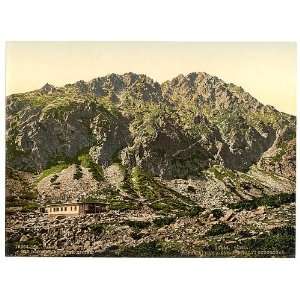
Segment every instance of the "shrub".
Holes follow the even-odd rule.
[[[220,209],[213,209],[212,212],[213,216],[217,219],[218,219],[224,216],[224,214],[222,210]]]
[[[53,183],[56,181],[59,176],[56,174],[50,178],[50,182]]]
[[[82,178],[83,174],[82,175],[82,170],[80,165],[76,164],[75,167],[75,173],[73,175],[73,179],[79,180],[78,179]]]
[[[20,242],[20,243],[29,247],[42,246],[43,242],[42,242],[41,238],[37,237],[33,237],[27,240],[28,241]]]
[[[239,233],[239,235],[243,238],[247,238],[252,236],[252,235],[249,231],[245,230],[241,230]]]
[[[159,187],[153,179],[150,174],[149,174],[143,170],[138,167],[134,167],[131,172],[131,182],[134,189],[134,190],[138,192],[149,201],[157,199],[158,196],[159,198]]]
[[[137,205],[133,201],[127,202],[123,200],[117,201],[119,200],[115,200],[108,203],[109,207],[109,209],[116,210],[124,211],[126,210],[137,209]]]
[[[122,149],[123,148],[121,148],[117,150],[112,154],[112,158],[111,159],[113,163],[116,163],[121,164],[122,161],[121,160],[120,153]]]
[[[15,238],[11,238],[13,239],[9,239],[5,241],[5,255],[8,256],[14,256],[16,253],[18,245],[18,240]]]
[[[203,208],[199,206],[195,205],[196,206],[188,207],[188,208],[184,214],[185,215],[191,217],[196,217],[194,216],[200,215],[198,214],[204,211],[204,208]]]
[[[194,187],[192,186],[188,186],[187,189],[188,192],[191,193],[195,193],[196,191]]]
[[[278,227],[271,230],[270,233],[260,236],[254,239],[248,239],[243,241],[242,245],[246,247],[248,251],[253,253],[252,255],[256,256],[261,254],[257,254],[258,251],[274,251],[274,254],[262,254],[262,256],[282,256],[295,257],[295,229],[292,227]]]
[[[143,234],[139,232],[135,231],[130,234],[130,235],[134,240],[138,240],[142,238],[143,236]]]
[[[125,221],[125,224],[135,229],[142,229],[147,227],[151,225],[152,224],[148,221],[132,220],[129,220]]]
[[[224,234],[228,233],[233,231],[233,229],[228,225],[224,223],[217,223],[219,224],[214,224],[211,228],[211,229],[206,232],[207,237],[208,236],[212,236]]]
[[[171,217],[168,216],[164,217],[160,217],[153,220],[154,225],[158,226],[159,227],[167,225],[169,225],[175,221],[176,219],[175,217]]]
[[[44,170],[40,175],[37,180],[37,184],[39,182],[46,177],[53,174],[58,173],[65,169],[70,165],[66,163],[61,163],[56,165],[55,165],[49,168]]]
[[[100,235],[104,233],[105,231],[105,225],[100,223],[98,223],[90,225],[90,228],[92,231],[93,232],[97,235]]]
[[[39,206],[37,203],[33,202],[28,202],[22,205],[22,207],[21,212],[31,212],[36,210],[40,207]]]
[[[78,157],[78,161],[79,161],[81,166],[87,168],[92,174],[94,178],[98,181],[102,181],[103,179],[103,174],[101,166],[100,166],[93,161],[89,154],[83,154],[79,156]]]
[[[248,210],[256,209],[257,207],[261,206],[278,207],[284,204],[295,202],[295,193],[290,194],[286,193],[282,193],[280,194],[274,195],[268,196],[270,195],[265,195],[259,198],[256,198],[252,200],[242,201],[237,203],[233,203],[229,204],[229,208],[241,210],[245,209]]]
[[[176,257],[181,256],[181,254],[179,250],[176,246],[170,247],[167,246],[158,241],[152,241],[148,242],[144,242],[134,247],[130,247],[122,249],[118,254],[118,256],[127,257]]]

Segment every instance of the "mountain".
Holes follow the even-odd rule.
[[[47,83],[39,90],[7,96],[6,103],[7,186],[9,207],[19,206],[22,201],[28,206],[28,199],[21,192],[18,196],[12,192],[16,177],[22,182],[30,177],[31,201],[40,205],[44,203],[76,199],[104,202],[108,211],[121,209],[139,211],[151,215],[153,211],[179,217],[184,215],[192,217],[203,210],[220,209],[240,202],[253,200],[268,195],[291,194],[295,192],[296,140],[296,117],[277,111],[274,107],[262,104],[240,87],[205,73],[193,73],[182,75],[160,84],[145,75],[127,73],[122,75],[112,74],[86,82],[81,80],[73,84],[57,87]]]
[[[7,96],[7,127],[8,165],[18,169],[33,171],[40,171],[60,160],[73,160],[79,153],[87,152],[95,162],[104,167],[110,164],[119,151],[122,158],[122,164],[131,167],[136,165],[147,169],[156,175],[170,178],[181,177],[184,171],[187,175],[196,175],[202,170],[213,164],[222,164],[226,167],[237,170],[246,170],[261,159],[266,160],[263,154],[273,146],[277,148],[266,158],[275,157],[282,168],[274,168],[275,173],[285,174],[284,164],[276,156],[279,148],[282,154],[295,137],[295,117],[278,112],[272,107],[263,105],[241,88],[204,73],[192,73],[185,76],[181,75],[160,85],[144,75],[128,74],[120,75],[113,74],[86,82],[81,81],[58,88],[47,84],[39,90],[27,93]],[[273,144],[280,139],[280,143]],[[261,161],[260,166],[265,166]]]

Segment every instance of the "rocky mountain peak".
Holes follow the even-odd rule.
[[[56,91],[56,90],[55,86],[48,83],[46,83],[40,90],[45,93],[46,93],[50,94]]]
[[[233,84],[228,84],[216,77],[203,72],[193,72],[186,75],[180,75],[161,85],[144,74],[126,73],[122,75],[114,74],[96,78],[88,82],[81,80],[72,85],[67,85],[63,88],[57,88],[47,83],[42,89],[44,95],[36,94],[31,92],[8,98],[8,130],[9,142],[13,151],[9,163],[14,167],[35,169],[44,168],[57,157],[64,157],[69,160],[85,148],[90,153],[97,163],[110,164],[115,151],[122,152],[123,164],[132,167],[137,165],[152,171],[157,175],[175,177],[181,172],[194,174],[214,163],[221,160],[226,167],[238,170],[244,170],[257,163],[264,153],[274,144],[277,130],[287,127],[291,139],[295,131],[295,119],[268,106],[264,106],[241,88]],[[176,153],[187,156],[203,157],[189,166],[179,164]]]

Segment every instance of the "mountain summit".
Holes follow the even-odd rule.
[[[160,85],[145,75],[127,73],[122,75],[112,74],[94,79],[88,82],[80,81],[57,88],[47,83],[42,89],[22,94],[15,94],[7,97],[7,145],[8,165],[16,169],[38,172],[60,161],[71,160],[84,151],[88,153],[94,162],[105,168],[111,164],[116,156],[120,157],[124,166],[131,168],[136,166],[144,168],[155,175],[167,178],[176,178],[194,176],[213,165],[220,164],[233,170],[246,171],[254,164],[282,175],[296,176],[293,171],[294,159],[285,153],[285,149],[293,149],[295,134],[295,117],[279,112],[272,107],[263,105],[240,87],[226,83],[222,80],[206,73],[191,73],[185,76],[181,75]]]

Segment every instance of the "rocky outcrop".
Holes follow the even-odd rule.
[[[276,139],[273,145],[263,154],[258,163],[258,167],[269,172],[295,181],[296,175],[296,160],[295,162],[296,154],[296,139],[294,138],[295,132],[287,127],[277,132]]]
[[[191,73],[186,76],[181,75],[160,85],[145,75],[127,73],[123,75],[113,74],[86,82],[81,81],[58,88],[46,84],[42,89],[22,94],[12,95],[7,98],[7,160],[9,166],[17,169],[38,172],[61,161],[73,162],[80,153],[88,151],[94,162],[106,168],[119,156],[124,166],[130,168],[137,166],[144,168],[156,175],[167,178],[185,178],[189,176],[198,176],[204,170],[211,166],[220,164],[232,170],[246,171],[257,162],[260,168],[279,174],[288,173],[287,177],[294,178],[295,153],[292,140],[295,135],[295,118],[279,112],[269,106],[264,106],[241,88],[205,73]],[[285,147],[278,142],[278,133],[283,130],[289,132],[284,141]],[[267,163],[274,155],[276,164]],[[280,164],[276,163],[280,157]]]

